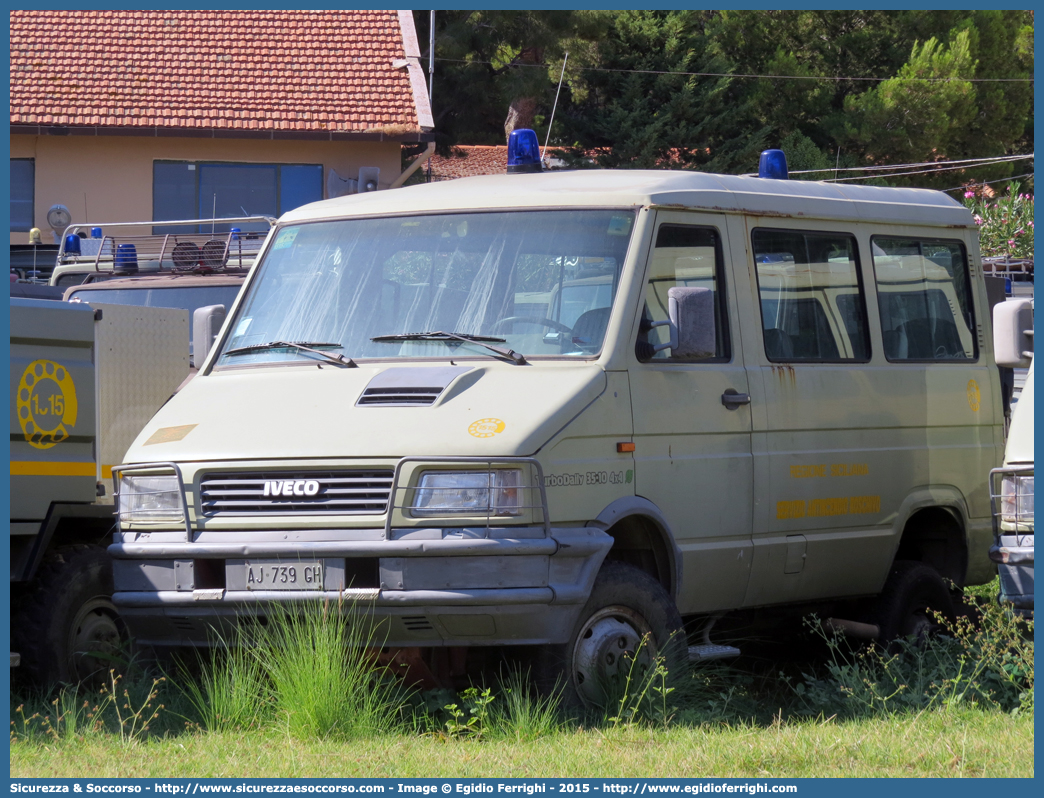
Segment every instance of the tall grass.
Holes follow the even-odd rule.
[[[529,741],[556,734],[565,727],[561,704],[561,695],[556,689],[545,695],[539,694],[531,685],[527,672],[516,667],[508,669],[499,680],[498,688],[499,698],[492,706],[491,715],[492,737],[507,741]]]
[[[405,702],[405,690],[391,675],[375,666],[366,642],[369,638],[367,615],[350,612],[342,615],[341,606],[325,603],[306,612],[278,611],[271,616],[269,625],[253,650],[262,669],[270,681],[277,717],[291,735],[300,738],[351,737],[389,732],[398,721]]]
[[[200,675],[196,677],[183,670],[181,676],[173,681],[183,693],[194,713],[195,722],[208,731],[222,732],[253,729],[264,725],[272,703],[271,689],[260,660],[250,649],[239,646],[224,646],[219,641],[201,659]]]
[[[858,648],[812,624],[821,651],[784,667],[774,657],[676,667],[668,674],[663,657],[636,656],[609,688],[600,711],[583,715],[563,710],[561,691],[538,695],[524,670],[508,668],[491,681],[459,693],[447,688],[423,692],[407,690],[378,665],[366,643],[372,639],[366,613],[346,612],[337,604],[316,604],[299,612],[275,611],[267,626],[259,626],[202,656],[199,675],[183,671],[166,678],[146,671],[125,679],[114,676],[103,690],[65,688],[54,695],[11,696],[11,742],[39,742],[60,747],[91,738],[132,744],[149,739],[201,733],[236,738],[239,732],[312,740],[379,738],[387,734],[523,744],[568,736],[581,728],[648,733],[688,727],[753,728],[809,719],[888,720],[924,712],[1033,714],[1034,702],[1033,626],[993,600],[994,587],[985,590],[976,622],[963,617],[923,646],[903,642],[895,655],[876,647]]]

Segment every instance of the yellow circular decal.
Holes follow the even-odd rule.
[[[973,412],[978,412],[980,407],[981,396],[979,387],[975,379],[973,379],[968,382],[966,391],[967,395],[967,399],[969,406]]]
[[[471,424],[468,429],[469,433],[474,437],[483,438],[491,437],[504,431],[506,425],[504,421],[496,418],[485,418],[477,421]]]
[[[66,368],[55,362],[47,360],[38,360],[29,364],[23,373],[17,391],[17,412],[21,428],[25,438],[33,447],[40,449],[50,448],[69,437],[69,429],[75,425],[77,416],[77,401],[74,383]]]

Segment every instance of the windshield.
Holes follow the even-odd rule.
[[[226,309],[230,309],[243,284],[239,283],[232,285],[200,285],[188,287],[150,288],[125,288],[76,291],[70,294],[70,299],[90,303],[99,303],[188,309],[190,321],[194,312],[197,308],[215,305],[224,305]],[[190,338],[192,329],[190,322]]]
[[[561,210],[472,213],[319,222],[280,228],[241,307],[217,365],[309,360],[306,355],[290,347],[234,352],[274,341],[339,343],[339,353],[351,358],[452,358],[497,356],[482,344],[448,336],[404,337],[409,334],[438,332],[480,337],[526,356],[589,357],[600,352],[634,220],[633,211]]]

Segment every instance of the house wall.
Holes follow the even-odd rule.
[[[59,202],[69,208],[75,223],[90,222],[147,221],[152,219],[153,195],[153,162],[157,160],[210,161],[244,163],[322,164],[324,186],[331,167],[341,178],[357,178],[360,166],[380,167],[380,189],[386,189],[401,173],[401,145],[397,142],[350,142],[181,138],[125,136],[50,136],[11,135],[10,140],[10,158],[35,158],[34,224],[41,229],[45,244],[53,240],[45,219],[48,209]],[[10,243],[28,243],[28,232],[11,233]]]

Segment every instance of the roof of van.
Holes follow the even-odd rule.
[[[604,170],[578,170],[474,177],[342,197],[305,205],[286,214],[279,220],[284,223],[319,219],[454,210],[482,210],[498,208],[609,207],[673,206],[683,208],[752,213],[756,215],[892,222],[898,224],[974,227],[971,211],[944,193],[924,189],[871,187],[832,183],[711,174],[692,171]]]

